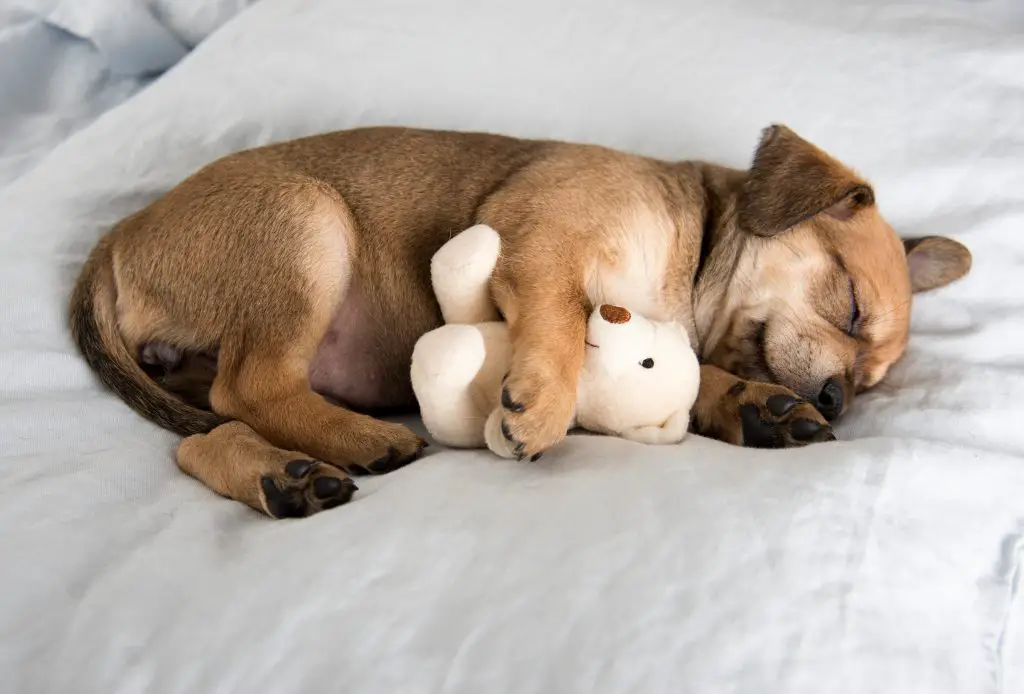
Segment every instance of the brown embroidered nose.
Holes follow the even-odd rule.
[[[624,308],[612,305],[605,304],[600,306],[600,314],[608,323],[619,324],[627,323],[631,318],[630,312]]]

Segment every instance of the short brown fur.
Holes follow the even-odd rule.
[[[442,321],[429,284],[430,257],[450,236],[475,223],[488,223],[500,232],[504,248],[491,282],[494,302],[510,325],[514,361],[504,385],[505,430],[524,456],[535,456],[564,438],[573,409],[588,313],[598,304],[624,305],[655,319],[675,319],[687,326],[704,365],[693,428],[737,445],[789,446],[831,438],[830,427],[814,403],[831,381],[835,417],[847,408],[855,393],[876,384],[906,348],[911,290],[939,287],[967,273],[970,255],[948,238],[920,243],[909,263],[898,238],[879,214],[869,184],[782,125],[765,131],[749,172],[698,162],[664,162],[594,146],[477,134],[378,128],[331,133],[233,154],[203,168],[104,237],[86,263],[71,301],[72,329],[82,352],[104,382],[142,415],[187,437],[178,453],[181,467],[219,492],[272,515],[307,515],[352,497],[346,475],[390,471],[418,457],[424,442],[402,426],[371,417],[367,412],[413,406],[408,362],[415,340]],[[157,343],[181,356],[152,378],[139,363],[139,355]]]

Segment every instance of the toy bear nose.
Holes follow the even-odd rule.
[[[603,304],[600,308],[600,316],[606,321],[613,324],[620,324],[627,323],[631,318],[630,312],[624,308],[607,304]]]

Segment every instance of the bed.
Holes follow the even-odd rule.
[[[71,134],[85,127],[104,112],[130,98],[180,60],[194,47],[240,10],[256,0],[28,0],[12,0],[0,6],[0,112],[0,188],[28,172]]]
[[[1019,594],[1024,524],[1024,15],[1013,2],[830,0],[617,3],[605,1],[495,3],[277,0],[253,5],[232,19],[155,82],[74,134],[0,192],[0,688],[11,693],[440,692],[542,694],[651,692],[984,694],[1024,692],[1024,601]],[[650,155],[746,164],[763,125],[783,121],[871,178],[886,216],[903,235],[946,234],[970,246],[975,268],[966,280],[915,301],[910,351],[883,385],[862,399],[837,429],[841,441],[790,451],[748,451],[693,436],[677,447],[648,447],[605,437],[574,435],[534,466],[435,446],[423,460],[385,477],[362,479],[354,503],[302,521],[273,521],[216,496],[173,466],[174,437],[143,421],[102,388],[75,353],[64,325],[65,300],[81,262],[100,234],[203,164],[233,150],[322,131],[379,123],[478,130],[600,143]]]

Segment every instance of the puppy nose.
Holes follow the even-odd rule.
[[[844,400],[844,393],[842,385],[838,379],[833,377],[827,380],[824,385],[817,398],[816,407],[827,420],[831,421],[837,418],[842,411]]]

